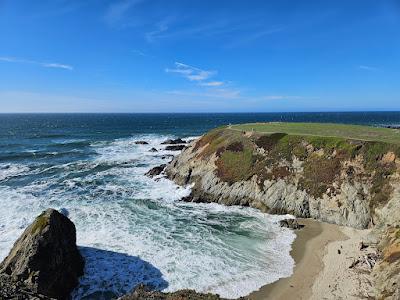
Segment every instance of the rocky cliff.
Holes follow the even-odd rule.
[[[291,135],[284,133],[263,134],[255,132],[246,132],[225,127],[213,130],[195,141],[168,165],[165,172],[169,178],[182,185],[192,185],[192,194],[185,200],[197,202],[215,202],[228,205],[241,205],[254,207],[269,213],[288,213],[300,217],[308,217],[327,222],[361,229],[373,228],[368,243],[377,244],[377,261],[371,272],[371,283],[374,288],[376,299],[400,299],[400,144],[377,141],[369,141],[336,137],[303,135]]]
[[[397,205],[400,201],[400,149],[399,145],[380,142],[371,142],[332,137],[304,136],[290,135],[284,133],[264,134],[253,132],[244,132],[228,128],[220,128],[212,131],[195,141],[169,164],[166,169],[167,177],[182,185],[193,184],[193,191],[188,200],[198,202],[216,202],[229,205],[241,205],[255,207],[270,213],[288,213],[300,217],[309,217],[328,222],[358,228],[367,228],[388,219],[387,211],[389,206]]]

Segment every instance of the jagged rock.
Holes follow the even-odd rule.
[[[0,299],[17,300],[53,300],[55,299],[36,293],[32,292],[23,282],[14,281],[11,276],[4,274],[0,274]]]
[[[186,141],[183,140],[179,138],[177,139],[169,139],[161,143],[161,144],[166,145],[184,144],[186,144]]]
[[[161,159],[165,160],[166,159],[173,159],[174,157],[174,155],[169,154],[161,156]]]
[[[35,220],[24,232],[14,245],[9,254],[0,265],[0,274],[5,278],[9,277],[13,281],[6,286],[12,286],[18,291],[20,286],[39,299],[41,294],[47,297],[59,299],[68,299],[71,291],[75,288],[78,283],[78,278],[83,275],[84,261],[77,248],[76,243],[76,232],[74,224],[64,215],[53,209],[48,209],[38,216]]]
[[[166,166],[166,164],[161,164],[163,165],[157,166],[151,169],[146,173],[144,174],[147,176],[152,178],[153,177],[160,175],[162,173]]]
[[[136,141],[135,144],[140,145],[148,145],[149,143],[145,141]]]
[[[172,146],[168,146],[164,149],[166,150],[173,151],[180,151],[186,148],[186,146],[184,145],[170,145]]]
[[[151,152],[157,152],[159,151],[155,148],[152,148],[148,151]]]
[[[284,227],[296,230],[302,229],[305,226],[303,225],[298,223],[297,219],[284,219],[279,221],[279,225],[282,227]]]
[[[147,287],[143,285],[139,285],[133,292],[118,299],[121,300],[224,300],[219,295],[213,294],[208,293],[208,294],[197,293],[196,291],[192,290],[180,290],[176,292],[169,293],[165,293],[157,291],[152,291]],[[247,299],[245,298],[239,298],[242,299]]]

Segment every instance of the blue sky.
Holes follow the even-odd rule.
[[[57,0],[0,0],[0,112],[238,112],[400,110],[400,0],[369,0],[301,1],[295,0],[265,1],[236,1],[94,0],[79,1]]]

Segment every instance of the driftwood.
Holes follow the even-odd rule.
[[[377,253],[375,253],[371,252],[373,253],[369,253],[360,257],[354,261],[352,263],[349,267],[349,268],[362,267],[365,265],[369,268],[367,269],[372,269],[376,263],[378,257]]]

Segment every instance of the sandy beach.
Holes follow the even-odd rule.
[[[361,255],[360,246],[360,242],[366,239],[369,230],[360,230],[324,223],[309,219],[299,219],[299,223],[304,224],[305,228],[296,232],[297,237],[293,244],[291,254],[296,263],[293,275],[288,278],[284,278],[263,287],[258,291],[252,293],[249,298],[253,300],[272,299],[277,299],[288,300],[292,299],[301,300],[311,299],[315,300],[328,299],[360,299],[360,296],[368,296],[369,292],[368,274],[356,271],[349,268],[353,261]]]

